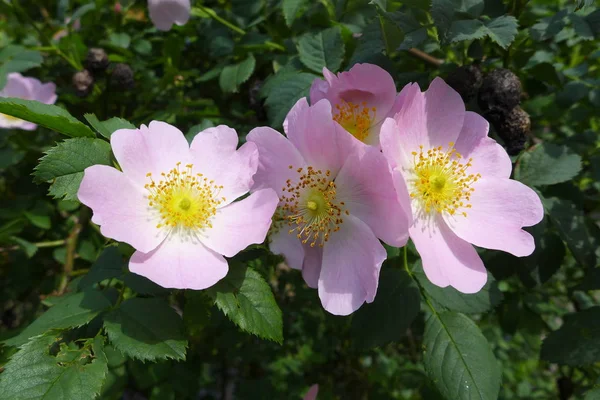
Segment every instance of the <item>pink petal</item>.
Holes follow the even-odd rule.
[[[155,228],[161,219],[150,208],[143,188],[132,183],[125,174],[111,167],[102,165],[94,165],[86,169],[78,191],[78,197],[81,202],[92,209],[93,213],[92,221],[100,226],[101,232],[104,236],[120,241],[128,243],[138,250],[148,252],[156,248],[166,236],[166,231]]]
[[[367,224],[376,236],[388,244],[398,247],[404,246],[408,238],[408,222],[406,210],[410,210],[410,199],[406,191],[401,197],[397,195],[389,168],[384,157],[378,149],[370,147],[363,151],[358,151],[349,156],[335,180],[337,191],[337,200],[344,202],[346,210]]]
[[[190,161],[189,146],[182,132],[176,128],[164,122],[152,121],[147,128],[144,124],[138,129],[121,129],[114,132],[110,139],[113,152],[123,171],[130,179],[141,186],[149,182],[148,173],[152,173],[152,178],[158,182],[162,173],[168,173],[171,169],[175,168],[177,163],[181,162],[183,168]]]
[[[302,267],[302,275],[308,287],[315,289],[318,288],[319,278],[322,269],[323,257],[323,248],[318,246],[312,247],[310,245],[304,244],[302,246],[305,254],[304,261]]]
[[[316,78],[313,82],[310,89],[310,101],[312,105],[316,104],[319,101],[326,98],[328,90],[329,90],[330,86],[328,82],[320,78]]]
[[[467,217],[456,214],[455,216],[445,216],[445,220],[454,233],[460,238],[480,247],[505,251],[520,257],[530,255],[535,247],[534,239],[530,234],[521,229],[521,227],[535,225],[543,219],[543,208],[539,196],[530,188],[517,181],[490,177],[477,181],[474,185],[475,190],[471,196],[470,202],[472,208],[463,210],[467,213]]]
[[[228,269],[228,263],[221,255],[209,249],[194,239],[171,234],[159,247],[149,253],[135,252],[131,258],[129,264],[130,271],[143,276],[166,288],[188,289],[199,290],[209,288],[226,276]]]
[[[209,128],[197,134],[193,140],[190,148],[194,166],[194,170],[203,174],[210,180],[214,180],[216,185],[224,186],[219,195],[226,198],[225,204],[228,204],[249,191],[253,184],[253,176],[256,172],[258,167],[258,147],[253,143],[246,143],[236,151],[238,136],[234,129],[222,125],[213,128]]]
[[[259,162],[256,174],[253,176],[254,184],[251,190],[256,190],[266,188],[272,188],[280,195],[288,179],[296,180],[297,176],[296,168],[305,168],[304,159],[290,141],[278,132],[268,127],[259,127],[252,130],[246,137],[247,141],[256,144],[259,154]],[[295,167],[290,170],[289,165]]]
[[[271,189],[262,189],[241,200],[219,209],[211,221],[213,228],[208,228],[202,233],[207,236],[199,238],[207,247],[227,257],[232,257],[250,245],[263,242],[271,225],[272,217],[279,201],[277,194]]]
[[[355,64],[349,71],[339,73],[336,80],[330,82],[331,87],[327,94],[326,98],[331,102],[333,106],[346,102],[351,102],[355,104],[362,104],[364,101],[370,109],[372,107],[376,108],[376,123],[387,117],[394,104],[396,96],[396,88],[393,79],[389,73],[379,66],[372,64]],[[311,96],[311,101],[314,101]]]
[[[150,17],[156,28],[163,31],[171,30],[172,24],[183,25],[189,20],[191,8],[190,0],[148,0],[148,4]]]
[[[415,219],[414,225],[409,229],[410,235],[421,257],[425,274],[432,283],[441,287],[451,286],[463,293],[476,293],[484,286],[487,280],[487,274],[482,261],[472,245],[456,236],[445,224],[441,217],[437,216],[428,219]]]
[[[402,135],[397,122],[391,118],[387,118],[382,125],[379,138],[382,151],[391,169],[404,166],[409,167],[412,159],[410,153],[406,154],[404,144],[408,138],[406,135]]]
[[[332,119],[331,105],[327,100],[322,100],[310,107],[305,97],[296,103],[287,116],[288,132],[288,138],[298,150],[308,164],[316,169],[328,170],[335,176],[343,164],[347,156],[356,148],[364,146]]]
[[[368,226],[356,217],[351,215],[345,217],[339,231],[332,234],[329,241],[325,245],[323,253],[323,262],[318,284],[319,296],[324,308],[331,313],[337,315],[347,315],[358,309],[365,301],[371,303],[374,299],[378,285],[379,272],[382,264],[386,257],[386,251]]]
[[[270,240],[269,247],[274,254],[283,255],[285,259],[286,264],[293,269],[302,270],[304,258],[304,250],[300,240],[293,233],[291,234],[287,231],[289,230],[287,225],[283,225],[277,230],[269,236]]]
[[[9,73],[7,76],[7,81],[4,87],[0,92],[0,97],[11,97],[24,99],[31,100],[33,99],[32,90],[32,86],[31,79],[23,76],[19,73]]]
[[[484,118],[473,112],[467,111],[465,114],[464,125],[455,145],[455,148],[465,159],[472,158],[471,162],[472,166],[468,169],[468,174],[475,174],[479,173],[483,176],[492,176],[500,178],[509,178],[512,170],[512,164],[506,151],[494,140],[488,137],[489,124]]]
[[[394,118],[397,113],[401,110],[405,100],[410,87],[414,84],[410,83],[406,85],[405,85],[401,91],[396,95],[394,103],[392,107],[387,116],[387,117],[392,118]]]
[[[399,159],[400,155],[405,153],[409,155],[414,151],[419,151],[419,146],[429,149],[429,139],[427,133],[427,120],[425,98],[424,94],[420,90],[417,83],[405,86],[402,91],[403,95],[402,107],[394,117],[395,125],[386,120],[382,127],[380,135],[381,147],[390,163],[394,162],[394,166],[402,162],[404,166],[408,166],[407,162],[413,158],[407,158]],[[385,129],[387,138],[382,138]]]
[[[43,83],[37,79],[33,78],[29,78],[31,85],[31,89],[33,97],[33,100],[36,100],[45,104],[54,104],[57,98],[56,91],[56,86],[53,82]]]
[[[425,115],[430,147],[442,146],[446,147],[451,142],[456,142],[463,126],[465,111],[464,102],[458,93],[438,77],[434,79],[427,91],[425,93]]]
[[[421,145],[425,150],[440,146],[447,148],[450,142],[455,143],[462,129],[465,112],[464,104],[459,94],[450,87],[440,78],[436,78],[425,93],[421,93],[417,84],[405,87],[402,92],[406,91],[401,110],[394,116],[401,134],[401,144],[407,154],[418,151]]]
[[[319,385],[318,384],[314,384],[316,385],[311,386],[309,390],[306,394],[303,400],[316,400],[319,389]]]

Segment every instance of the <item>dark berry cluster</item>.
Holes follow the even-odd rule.
[[[522,93],[521,83],[518,77],[508,69],[498,68],[488,73],[484,78],[478,94],[478,104],[484,115],[494,127],[497,133],[504,142],[508,153],[512,155],[518,154],[525,146],[530,129],[530,119],[528,114],[519,106]]]
[[[90,48],[85,61],[85,69],[74,74],[72,80],[76,95],[83,97],[87,97],[92,91],[97,79],[103,77],[108,72],[108,78],[110,86],[122,90],[131,90],[134,86],[134,74],[130,66],[126,64],[120,63],[111,68],[109,59],[104,49],[100,48]]]

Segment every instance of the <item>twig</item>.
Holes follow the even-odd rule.
[[[424,61],[437,67],[441,66],[444,62],[444,61],[445,60],[436,58],[418,49],[414,48],[410,48],[408,51],[410,54]]]

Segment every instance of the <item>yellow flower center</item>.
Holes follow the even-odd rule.
[[[336,202],[336,183],[330,179],[331,173],[328,169],[325,173],[310,166],[305,169],[301,167],[297,169],[299,176],[297,181],[287,180],[281,199],[281,213],[290,227],[289,233],[296,233],[297,237],[305,244],[310,242],[311,248],[318,244],[321,248],[328,241],[331,233],[339,230],[339,225],[343,223],[343,214],[349,215],[348,210],[343,210],[344,202]],[[290,164],[289,169],[295,168]]]
[[[468,159],[466,163],[461,161],[462,157],[454,148],[454,143],[449,143],[448,150],[443,150],[442,146],[431,149],[424,153],[422,145],[419,152],[412,152],[414,165],[414,177],[411,181],[412,187],[410,197],[419,201],[424,211],[428,213],[434,211],[439,213],[444,212],[454,215],[458,209],[471,208],[470,199],[471,193],[476,189],[471,186],[480,178],[480,174],[468,174],[467,170],[471,166],[472,158]],[[460,214],[466,217],[467,213],[461,210]]]
[[[375,120],[376,108],[368,108],[364,101],[360,106],[351,102],[345,102],[335,106],[337,111],[333,118],[338,123],[355,137],[363,142],[365,142],[369,135],[369,131]]]
[[[180,170],[181,163],[179,161],[174,168],[166,173],[161,173],[161,178],[157,183],[152,177],[151,172],[146,175],[151,181],[144,186],[149,192],[148,198],[149,206],[157,210],[160,215],[161,220],[157,227],[197,229],[212,228],[211,219],[216,213],[218,206],[227,200],[223,197],[218,197],[219,193],[223,186],[218,186],[200,173],[193,174],[193,164],[187,164],[184,171]]]

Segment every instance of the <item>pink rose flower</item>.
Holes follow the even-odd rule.
[[[100,226],[103,235],[130,244],[137,250],[130,259],[129,266],[131,271],[144,276],[166,288],[203,289],[213,285],[228,273],[228,264],[223,255],[230,258],[251,244],[263,242],[265,238],[278,202],[277,194],[271,189],[259,190],[241,201],[233,202],[250,190],[258,163],[258,152],[255,144],[247,143],[237,150],[238,137],[234,129],[224,126],[207,129],[197,134],[190,147],[181,131],[165,122],[152,121],[148,127],[142,125],[140,129],[120,129],[111,135],[111,147],[123,172],[109,166],[95,165],[86,169],[78,193],[79,200],[93,210],[92,221]]]
[[[318,393],[319,389],[319,385],[318,384],[314,384],[316,385],[311,386],[305,396],[303,400],[316,400]]]
[[[166,31],[170,30],[173,24],[182,25],[186,24],[188,21],[190,16],[191,8],[190,0],[148,0],[148,5],[150,18],[156,28],[162,31]]]
[[[334,120],[355,137],[366,144],[379,146],[379,131],[385,118],[392,117],[399,111],[401,104],[397,99],[396,88],[394,81],[388,72],[378,66],[371,64],[356,64],[348,71],[335,75],[326,68],[322,68],[325,80],[315,79],[310,90],[311,105],[322,99],[326,99],[332,104]]]
[[[485,248],[505,251],[519,257],[532,254],[535,245],[533,237],[520,228],[538,224],[543,219],[543,208],[539,197],[533,190],[519,182],[509,179],[512,166],[505,149],[488,136],[489,123],[476,113],[466,111],[461,96],[441,79],[437,77],[423,94],[417,84],[407,85],[400,94],[404,97],[403,107],[396,116],[385,121],[381,130],[381,146],[391,168],[400,198],[410,199],[413,221],[409,229],[410,236],[421,256],[425,273],[431,282],[441,287],[451,286],[464,293],[474,293],[480,290],[487,280],[486,270],[473,245]]]
[[[0,92],[0,97],[7,97],[18,98],[28,100],[35,100],[45,104],[54,104],[57,98],[56,91],[56,86],[53,82],[45,83],[41,83],[37,78],[25,77],[18,73],[9,73],[7,77],[7,83]],[[38,126],[33,123],[0,113],[0,128],[16,128],[26,130],[35,130]]]
[[[377,148],[366,146],[357,141],[332,119],[330,103],[324,99],[311,107],[303,97],[291,110],[286,119],[287,138],[271,128],[264,127],[256,128],[248,134],[247,141],[258,146],[260,157],[253,190],[276,189],[280,201],[270,237],[270,248],[275,254],[283,254],[291,268],[301,269],[308,287],[317,288],[323,307],[332,314],[347,315],[358,309],[365,302],[372,302],[376,293],[380,268],[386,257],[386,251],[378,239],[395,246],[403,246],[407,240],[407,218],[397,199],[389,169],[382,154]]]

